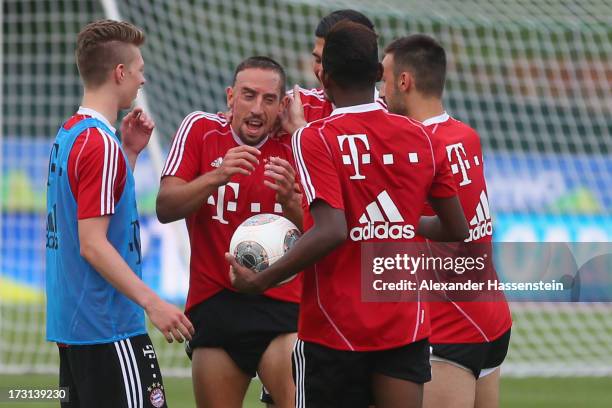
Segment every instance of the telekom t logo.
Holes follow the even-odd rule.
[[[344,135],[338,136],[338,141],[341,152],[344,152],[345,141],[348,141],[349,154],[343,154],[342,157],[343,164],[348,165],[353,165],[355,171],[354,175],[350,176],[350,179],[365,179],[366,177],[360,173],[360,164],[370,164],[370,153],[365,153],[360,155],[357,146],[357,139],[364,145],[366,150],[369,152],[370,148],[366,134],[357,134],[355,135]]]
[[[212,216],[212,218],[217,220],[223,224],[228,224],[228,221],[224,219],[224,211],[226,210],[231,212],[235,212],[237,207],[237,201],[239,193],[239,184],[237,183],[230,182],[225,185],[218,187],[216,203],[213,195],[209,196],[207,203],[216,207],[217,214]],[[226,204],[226,192],[228,187],[233,193],[235,201],[231,201],[229,196]]]
[[[146,345],[142,350],[144,356],[149,358],[150,359],[155,359],[156,357],[156,355],[152,345]]]
[[[446,147],[448,159],[451,166],[451,170],[453,174],[457,174],[460,170],[463,177],[459,185],[464,186],[472,183],[468,176],[467,170],[471,169],[470,168],[470,164],[466,157],[466,153],[462,143],[455,143],[457,144],[447,145]]]

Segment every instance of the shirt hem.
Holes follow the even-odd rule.
[[[493,342],[497,340],[507,333],[512,327],[512,321],[510,321],[508,325],[504,326],[505,328],[500,330],[496,335],[492,336],[488,336],[489,341],[482,341],[470,340],[466,340],[459,338],[455,340],[434,341],[435,337],[432,339],[430,335],[430,343],[433,344],[482,344],[489,343]]]
[[[134,332],[130,333],[123,336],[114,336],[109,338],[94,340],[85,341],[71,340],[61,339],[58,337],[47,337],[47,341],[69,345],[88,345],[103,344],[112,343],[129,338],[140,335],[147,334],[147,330],[141,330]]]
[[[307,336],[303,336],[298,331],[298,339],[303,341],[312,343],[332,349],[342,351],[365,352],[371,352],[388,350],[397,348],[401,347],[418,342],[429,337],[429,334],[425,334],[417,337],[414,341],[409,340],[405,340],[400,342],[389,345],[379,346],[353,346],[352,350],[346,346],[342,347],[336,346],[323,342],[318,338],[311,338]]]

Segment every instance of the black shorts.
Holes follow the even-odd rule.
[[[191,351],[196,348],[203,347],[220,348],[224,349],[241,370],[251,377],[255,376],[261,358],[271,341],[279,335],[296,332],[299,310],[299,304],[277,300],[261,295],[250,295],[238,293],[225,289],[193,307],[187,314],[196,329],[192,340],[187,345],[187,353],[191,358]]]
[[[153,408],[167,407],[163,382],[155,351],[148,335],[143,334],[112,343],[89,345],[59,345],[60,365],[59,386],[69,388],[69,401],[61,403],[62,408],[148,407]]]
[[[362,408],[366,408],[374,402],[372,387],[372,375],[376,373],[421,384],[431,380],[431,369],[429,361],[429,344],[427,339],[389,350],[360,352],[337,350],[297,339],[292,356],[294,380],[296,384],[296,406],[314,408]]]
[[[475,343],[435,344],[431,344],[431,355],[432,361],[441,360],[456,364],[472,372],[477,380],[481,375],[481,371],[498,367],[503,363],[507,354],[510,340],[511,330],[510,329],[497,339],[491,342]]]

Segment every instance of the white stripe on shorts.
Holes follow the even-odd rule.
[[[117,354],[118,359],[120,363],[126,396],[127,404],[128,402],[128,408],[135,408],[132,404],[133,402],[131,388],[129,385],[128,377],[126,373],[126,369],[127,359],[124,364],[124,356],[121,348],[118,342],[114,342],[114,344]]]
[[[126,342],[129,352],[130,357],[133,365],[136,382],[138,397],[138,408],[143,408],[143,400],[142,389],[139,370],[137,362],[132,346],[130,337],[124,341]]]
[[[304,342],[298,339],[295,344],[293,352],[296,376],[296,399],[295,408],[305,408],[305,392],[304,385],[305,365],[304,346]]]

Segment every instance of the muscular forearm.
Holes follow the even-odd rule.
[[[343,243],[345,239],[337,234],[333,235],[328,234],[313,228],[305,233],[296,243],[294,247],[284,256],[267,269],[260,273],[263,284],[266,288],[270,288],[292,276],[324,257],[339,245]]]
[[[307,231],[296,243],[293,248],[274,264],[259,274],[264,287],[269,288],[290,277],[321,259],[328,254],[334,249],[345,242],[347,234],[347,229],[343,211],[337,210],[331,210],[334,214],[326,218],[326,222],[315,222],[314,227]]]
[[[444,229],[442,228],[440,220],[437,216],[420,216],[417,232],[420,235],[434,241],[442,241],[446,238]]]
[[[460,222],[463,220],[459,220],[454,224],[458,225],[445,225],[438,216],[422,216],[419,220],[419,225],[416,233],[433,241],[443,241],[441,242],[450,241],[460,241],[467,237],[468,232],[467,224]]]
[[[210,172],[202,175],[190,182],[177,182],[176,177],[173,182],[167,181],[167,178],[163,180],[157,197],[156,206],[157,216],[160,222],[167,223],[182,219],[197,211],[206,201],[211,194],[215,192],[222,183],[221,178],[214,172]]]
[[[469,235],[469,229],[461,204],[457,196],[442,198],[429,197],[428,201],[436,214],[436,216],[422,216],[419,221],[417,232],[420,235],[434,241],[450,242],[463,240]]]

